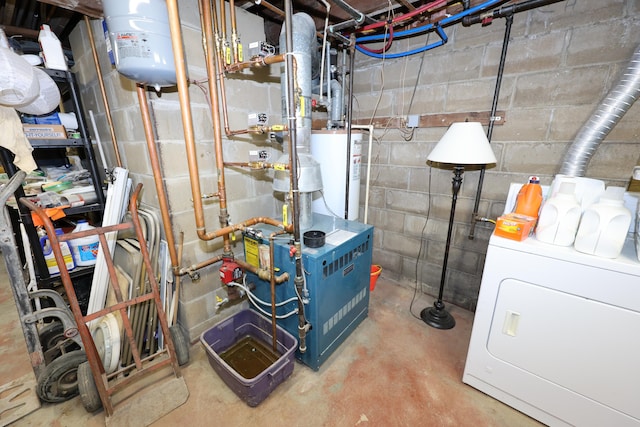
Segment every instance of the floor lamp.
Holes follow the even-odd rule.
[[[455,325],[455,319],[446,309],[442,300],[446,276],[447,266],[458,193],[462,183],[465,166],[481,167],[496,163],[496,159],[482,126],[480,122],[459,122],[451,125],[445,134],[427,157],[427,163],[438,168],[453,170],[454,176],[452,182],[452,201],[438,297],[433,306],[423,309],[420,314],[422,320],[430,326],[440,329],[452,329]]]

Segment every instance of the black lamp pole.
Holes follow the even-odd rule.
[[[464,166],[454,166],[453,170],[454,176],[452,180],[452,202],[448,228],[445,250],[440,284],[438,298],[434,303],[433,307],[428,307],[422,310],[420,314],[422,320],[429,325],[438,329],[452,329],[455,325],[455,320],[451,314],[446,310],[442,299],[446,276],[447,265],[451,240],[457,199],[457,196],[463,180],[462,175],[464,171]]]

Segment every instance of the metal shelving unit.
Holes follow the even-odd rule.
[[[85,216],[92,215],[97,216],[101,219],[105,204],[105,199],[100,172],[83,111],[78,85],[74,73],[67,71],[42,68],[55,81],[61,92],[62,98],[70,101],[71,106],[77,117],[80,138],[68,139],[29,139],[34,151],[34,156],[38,162],[37,155],[50,153],[57,158],[66,158],[66,148],[76,148],[81,157],[84,167],[88,170],[97,198],[97,202],[86,205],[64,209],[65,216]],[[32,250],[36,274],[38,283],[48,287],[54,282],[59,280],[59,276],[50,276],[40,246],[38,234],[29,210],[20,204],[17,209],[11,209],[12,225],[19,245],[24,246],[20,237],[19,226],[20,222],[24,224]],[[13,154],[6,149],[0,148],[0,160],[5,170],[11,178],[18,170],[13,163]],[[71,278],[93,274],[93,267],[76,269],[71,272]],[[26,196],[21,186],[15,193],[16,199]]]

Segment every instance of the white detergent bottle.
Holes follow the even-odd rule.
[[[40,243],[47,267],[48,271],[50,275],[60,275],[60,270],[54,254],[51,243],[48,236],[46,235],[40,237]],[[67,242],[59,242],[60,250],[62,254],[67,270],[70,271],[76,267],[69,246]],[[57,228],[55,231],[56,235],[62,235],[63,233],[62,229]]]
[[[615,258],[620,255],[631,223],[631,212],[624,205],[623,197],[624,193],[624,187],[608,187],[598,202],[585,210],[575,240],[574,246],[577,251],[607,258]]]
[[[96,264],[97,256],[100,244],[98,235],[89,235],[91,236],[73,239],[69,241],[74,259],[77,266],[92,266]],[[72,233],[93,229],[96,227],[90,226],[86,220],[79,220]]]
[[[50,29],[49,25],[43,24],[41,27],[38,38],[43,58],[45,68],[68,71],[68,67],[60,41],[54,32]]]
[[[536,238],[543,242],[563,246],[571,246],[574,242],[578,228],[582,211],[575,194],[575,183],[571,182],[562,182],[557,193],[546,201],[541,210],[536,230]]]

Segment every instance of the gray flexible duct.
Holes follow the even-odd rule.
[[[640,95],[640,46],[638,46],[620,80],[608,94],[577,135],[565,156],[559,174],[577,177],[584,176],[586,168],[593,155],[600,144],[634,103]]]

